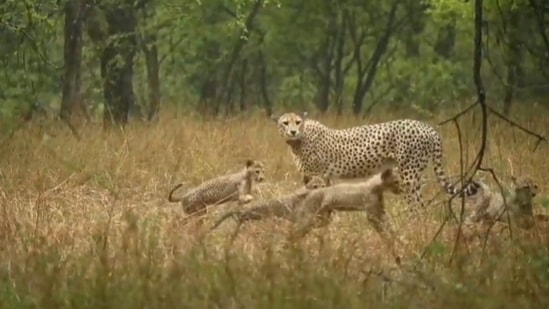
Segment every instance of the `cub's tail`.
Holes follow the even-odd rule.
[[[168,199],[171,202],[179,202],[182,200],[179,198],[173,198],[173,193],[184,185],[185,185],[185,183],[181,183],[177,185],[169,192]]]

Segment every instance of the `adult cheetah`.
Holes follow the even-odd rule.
[[[439,182],[449,194],[456,194],[459,190],[448,181],[442,166],[442,144],[440,135],[433,127],[421,121],[410,119],[403,119],[342,129],[333,129],[316,120],[307,118],[307,114],[287,113],[279,116],[272,115],[271,119],[277,123],[279,132],[291,149],[295,163],[299,171],[307,175],[319,175],[329,180],[333,178],[345,179],[354,178],[364,178],[372,175],[383,168],[388,162],[395,163],[400,172],[400,186],[407,202],[410,205],[418,204],[424,206],[421,194],[421,175],[431,160],[433,164],[435,173]],[[467,196],[474,195],[479,187],[477,182],[471,180],[459,194]]]

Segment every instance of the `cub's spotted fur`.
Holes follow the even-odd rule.
[[[465,219],[467,224],[479,223],[490,224],[496,221],[507,222],[507,217],[506,213],[509,213],[512,221],[518,226],[525,229],[531,228],[534,222],[533,203],[533,198],[538,194],[538,186],[530,177],[512,177],[511,179],[513,184],[509,193],[505,194],[505,199],[500,191],[493,192],[488,185],[483,182],[479,182],[481,189],[477,195],[473,197],[472,206],[473,212]]]
[[[209,180],[188,191],[181,198],[174,198],[172,194],[184,184],[178,185],[169,192],[168,199],[171,202],[180,202],[186,214],[200,213],[201,214],[205,213],[207,206],[216,205],[231,201],[238,201],[241,205],[249,202],[254,199],[251,194],[252,188],[254,183],[263,181],[265,172],[264,165],[261,161],[253,160],[247,160],[245,166],[241,171],[234,173],[217,177]]]
[[[400,194],[400,189],[398,182],[398,177],[392,168],[387,168],[382,172],[374,175],[365,181],[354,183],[340,183],[327,187],[311,191],[301,203],[297,206],[294,214],[297,225],[292,237],[296,238],[300,238],[307,234],[314,227],[320,227],[329,223],[330,218],[332,211],[366,211],[368,220],[372,225],[378,234],[386,241],[390,241],[390,248],[395,257],[393,243],[395,239],[395,234],[388,220],[385,208],[384,197],[385,191],[389,191],[395,194]]]
[[[289,219],[292,212],[297,204],[306,197],[310,190],[314,190],[325,187],[326,183],[323,178],[316,176],[311,177],[307,176],[305,178],[305,186],[291,193],[278,198],[254,202],[248,209],[229,212],[220,217],[212,227],[212,231],[228,218],[233,218],[237,221],[238,225],[237,229],[240,228],[240,225],[247,221],[254,220],[261,220],[272,216]]]

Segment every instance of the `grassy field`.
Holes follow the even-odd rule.
[[[81,129],[83,140],[76,141],[65,128],[49,124],[24,126],[8,139],[1,139],[0,168],[0,307],[8,308],[261,308],[378,308],[382,306],[404,308],[536,308],[549,306],[549,230],[541,225],[528,232],[496,227],[484,250],[481,242],[455,243],[457,224],[449,222],[437,238],[433,239],[443,221],[446,195],[442,194],[431,167],[425,173],[424,200],[436,199],[421,215],[412,218],[402,211],[405,205],[401,196],[388,196],[392,222],[403,240],[403,267],[397,270],[382,243],[361,213],[338,214],[328,227],[314,231],[298,246],[284,246],[289,224],[275,219],[247,224],[230,247],[227,241],[235,225],[230,221],[202,239],[186,224],[180,207],[167,201],[167,192],[182,180],[195,185],[208,178],[241,168],[247,158],[263,160],[266,165],[267,181],[258,188],[256,198],[268,197],[290,191],[301,182],[286,145],[278,135],[275,124],[262,114],[207,122],[163,111],[160,123],[152,125],[132,123],[125,132],[102,133],[99,125],[87,125]],[[503,182],[509,183],[509,175],[528,175],[537,180],[541,193],[536,199],[540,206],[549,192],[549,146],[542,144],[536,152],[531,152],[537,140],[491,117],[485,165],[494,169]],[[331,126],[339,128],[405,117],[420,118],[435,126],[453,113],[449,112],[433,117],[407,113],[378,113],[365,119],[311,115]],[[455,127],[452,123],[438,128],[444,140],[446,171],[455,181],[460,172],[459,146]],[[461,119],[465,161],[471,163],[479,144],[480,116],[470,114]],[[540,134],[549,135],[549,114],[540,108],[529,115],[513,115],[514,119]],[[228,204],[211,210],[205,223],[209,224],[222,213],[237,206]],[[487,174],[478,173],[488,181]]]

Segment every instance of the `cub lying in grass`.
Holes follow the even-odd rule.
[[[476,223],[492,224],[496,221],[503,222],[507,222],[507,212],[510,216],[511,220],[519,227],[525,229],[529,229],[533,226],[535,219],[533,211],[533,198],[538,194],[538,186],[530,177],[512,177],[512,186],[508,193],[505,193],[505,199],[500,191],[493,192],[487,184],[479,181],[481,190],[473,198],[472,206],[473,212],[466,218],[465,223],[469,225]],[[541,218],[544,216],[537,216]]]

